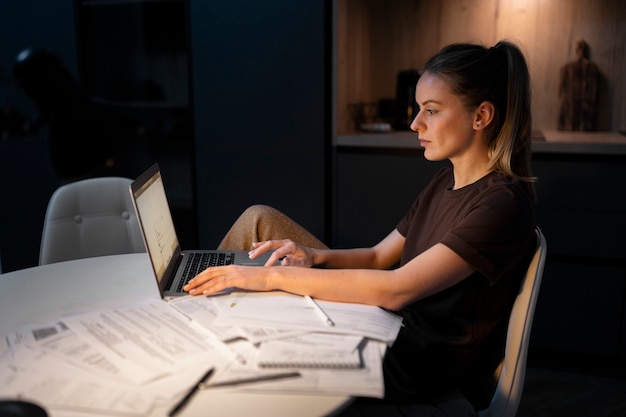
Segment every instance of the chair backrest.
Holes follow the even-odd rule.
[[[117,177],[100,177],[82,180],[61,186],[54,192],[49,201],[43,227],[39,261],[40,265],[81,258],[118,254],[146,252],[128,188],[132,179]]]
[[[547,249],[547,243],[541,231],[537,227],[538,243],[536,251],[531,261],[519,293],[514,303],[509,321],[505,351],[505,356],[501,365],[496,389],[488,408],[479,412],[479,417],[514,417],[517,411],[522,394],[525,377],[528,347],[535,308],[541,284]]]

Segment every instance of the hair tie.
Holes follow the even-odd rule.
[[[506,55],[503,49],[497,45],[489,48],[488,49],[486,54],[485,57],[493,62],[505,62],[506,58]]]
[[[488,53],[490,53],[490,54],[502,52],[497,46],[493,46],[488,49]]]

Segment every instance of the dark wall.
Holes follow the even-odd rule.
[[[182,208],[180,218],[174,213],[177,229],[186,230],[183,246],[194,244],[207,248],[215,247],[232,222],[249,204],[266,203],[283,210],[324,240],[327,233],[330,136],[330,2],[294,2],[287,0],[265,2],[242,0],[224,2],[184,0],[188,8],[189,61],[190,109],[191,152],[180,155],[171,155],[176,144],[170,141],[153,159],[164,167],[164,177],[174,205],[180,199]],[[48,151],[48,132],[44,129],[33,136],[3,139],[0,143],[0,185],[3,197],[0,212],[0,253],[3,272],[37,265],[43,216],[49,197],[62,182],[55,176]],[[0,101],[13,104],[29,117],[36,117],[34,105],[12,84],[11,71],[18,52],[28,47],[44,48],[55,54],[79,80],[79,26],[74,1],[8,0],[0,2],[0,15],[8,17],[0,28]],[[192,185],[186,178],[190,171]]]
[[[0,139],[0,188],[2,195],[0,206],[0,255],[4,272],[36,265],[38,260],[40,237],[47,202],[58,183],[51,166],[47,149],[47,136],[45,130],[34,135],[20,136],[3,135]],[[19,52],[30,47],[43,47],[55,53],[72,73],[76,74],[76,46],[74,28],[73,3],[69,1],[27,0],[5,0],[0,3],[0,14],[3,18],[0,27],[0,104],[3,108],[10,106],[28,119],[34,119],[37,115],[36,106],[13,84],[12,69]]]
[[[192,38],[193,95],[196,143],[196,190],[201,247],[216,246],[232,222],[249,204],[266,203],[283,210],[321,238],[325,239],[327,154],[330,148],[328,91],[330,76],[329,20],[326,15],[329,9],[327,1],[296,2],[288,0],[265,2],[242,0],[223,2],[192,0],[190,9]]]

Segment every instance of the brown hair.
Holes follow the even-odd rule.
[[[425,64],[423,71],[438,75],[448,82],[453,92],[458,95],[468,108],[473,109],[485,101],[491,102],[495,109],[493,121],[485,130],[489,148],[490,168],[509,176],[524,181],[529,195],[535,199],[533,183],[536,179],[531,172],[531,95],[529,71],[523,54],[517,46],[507,41],[500,41],[493,47],[489,48],[473,44],[453,44],[445,47]]]

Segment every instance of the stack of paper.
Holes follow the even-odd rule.
[[[208,328],[229,329],[227,343],[247,358],[246,363],[222,368],[213,379],[215,384],[223,385],[222,381],[233,381],[232,388],[240,390],[319,393],[326,394],[331,393],[358,396],[382,397],[384,393],[382,370],[382,361],[387,345],[393,344],[401,326],[401,318],[378,307],[357,304],[330,302],[319,300],[314,302],[332,322],[332,327],[304,297],[278,291],[261,293],[247,292],[237,292],[215,297],[183,297],[172,301],[174,307],[194,318],[201,317],[195,312],[211,310],[211,314],[201,314],[204,318],[203,324]],[[235,384],[238,379],[246,379],[252,374],[273,376],[281,373],[293,375],[293,371],[298,371],[300,378],[278,379],[267,383]],[[231,337],[235,331],[240,335],[236,340]]]
[[[180,379],[175,384],[172,379],[201,363],[209,365],[231,361],[237,355],[205,327],[183,315],[161,300],[147,300],[129,307],[70,316],[57,323],[35,324],[21,328],[3,336],[4,343],[0,352],[0,397],[20,398],[45,404],[46,408],[117,415],[144,416],[159,400],[168,403],[177,398],[181,390]],[[165,385],[150,388],[157,381]]]
[[[377,307],[319,301],[314,306],[303,297],[281,292],[259,293],[236,292],[214,297],[181,297],[168,301],[148,299],[126,307],[68,316],[57,322],[30,325],[0,336],[0,396],[30,400],[44,404],[51,409],[76,410],[85,413],[132,416],[143,416],[157,404],[168,405],[182,397],[190,386],[210,367],[216,370],[208,385],[209,389],[344,395],[380,397],[384,395],[382,360],[387,346],[394,342],[401,325],[401,318]],[[332,327],[322,317],[332,318]],[[325,316],[321,317],[316,308],[322,309]]]

